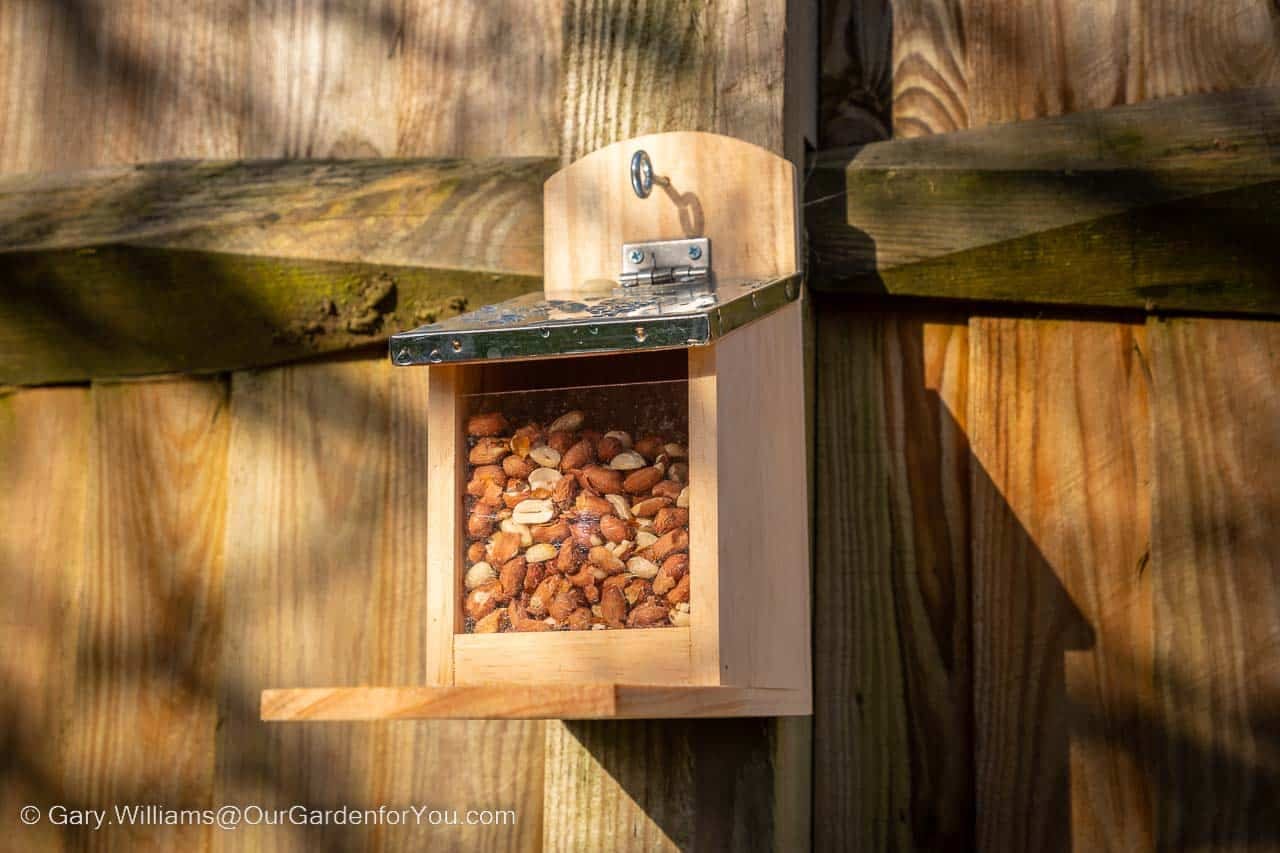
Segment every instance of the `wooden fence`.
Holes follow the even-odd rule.
[[[988,200],[1012,193],[1021,232],[961,226],[935,193],[909,197],[920,222],[852,219],[823,192],[809,195],[813,298],[815,711],[812,721],[495,722],[263,725],[256,717],[262,687],[416,683],[424,678],[425,387],[418,371],[391,369],[379,347],[386,332],[535,287],[541,250],[527,192],[545,171],[615,139],[663,129],[710,129],[802,159],[806,140],[825,151],[1153,101],[1280,84],[1280,20],[1268,2],[920,0],[729,0],[342,3],[17,0],[0,6],[0,174],[6,230],[0,255],[0,412],[0,729],[5,739],[0,815],[16,848],[417,849],[1280,849],[1280,571],[1273,531],[1280,528],[1280,333],[1267,213],[1274,210],[1275,90],[1194,103],[1236,105],[1207,137],[1210,154],[1253,139],[1244,182],[1168,189],[1187,174],[1174,160],[1161,181],[1070,203],[1075,218],[1052,218],[1070,163],[1038,185],[1000,183],[1001,158],[965,161]],[[17,826],[23,803],[310,806],[405,804],[518,810],[515,827],[110,827]],[[336,166],[296,165],[289,199],[253,206],[254,168],[162,166],[65,177],[61,172],[177,160],[362,160],[357,177]],[[882,150],[892,172],[902,147],[811,156],[813,187],[893,189],[864,158]],[[936,245],[937,254],[876,267],[847,229],[872,221],[897,227],[870,237],[888,246]],[[1168,285],[1169,269],[1144,279],[1134,261],[1190,250],[1203,275]],[[1244,186],[1227,204],[1250,238],[1213,244],[1213,203]],[[375,158],[526,158],[517,171],[472,163],[370,165]],[[1171,225],[1171,243],[1146,247],[1151,223]],[[1131,151],[1112,159],[1133,178]],[[1103,298],[1057,298],[1077,287]],[[928,292],[927,280],[969,288]]]

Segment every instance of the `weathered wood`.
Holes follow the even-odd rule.
[[[3,756],[0,760],[0,807],[12,816],[31,803],[43,809],[71,802],[68,790],[82,791],[83,780],[67,777],[64,771],[68,752],[61,736],[67,721],[73,717],[79,654],[77,628],[84,607],[80,594],[86,567],[85,535],[91,412],[89,388],[28,389],[0,395],[0,526],[0,573],[5,593],[0,596],[0,649],[0,731],[4,732]],[[53,851],[73,849],[85,840],[85,831],[44,822],[29,828],[15,821],[6,840],[15,848]]]
[[[60,3],[21,0],[0,7],[0,109],[9,120],[0,123],[0,172],[52,171],[177,158],[557,155],[560,132],[562,0],[477,6],[472,0],[418,0],[353,4],[264,2],[245,0],[88,0]],[[502,62],[493,61],[495,45],[502,46]]]
[[[1229,4],[1204,4],[1189,0],[1131,3],[1120,0],[1026,0],[1017,4],[991,0],[959,0],[970,82],[970,121],[974,127],[1167,97],[1280,83],[1280,25],[1268,0],[1234,0]]]
[[[82,0],[55,3],[21,0],[0,7],[0,173],[58,171],[151,160],[198,157],[221,158],[252,156],[243,150],[247,100],[256,99],[248,76],[251,10],[257,5],[247,0]],[[279,120],[279,114],[258,116],[258,121]],[[280,156],[274,151],[256,156]]]
[[[976,849],[1097,849],[1142,850],[1152,849],[1152,793],[1147,784],[1143,711],[1151,705],[1151,576],[1144,573],[1150,542],[1147,377],[1141,353],[1143,327],[1118,324],[983,318],[970,324],[970,410],[973,588],[975,787],[978,791]]]
[[[470,157],[555,156],[558,152],[564,104],[561,69],[564,0],[533,0],[480,4],[472,0],[404,2],[398,39],[391,48],[403,54],[399,79],[397,156],[461,156]]]
[[[1273,805],[1280,800],[1280,742],[1275,734],[1280,699],[1280,559],[1275,536],[1280,527],[1280,491],[1275,474],[1280,447],[1280,323],[1173,320],[1148,322],[1154,408],[1151,425],[1153,483],[1151,564],[1156,630],[1154,648],[1156,702],[1151,707],[1157,836],[1160,849],[1272,849],[1280,840],[1280,820]]]
[[[564,103],[561,157],[566,164],[597,148],[628,137],[667,130],[704,130],[735,136],[796,160],[803,150],[803,138],[814,139],[811,80],[816,80],[814,41],[799,43],[816,26],[811,3],[788,0],[712,3],[701,0],[663,0],[641,4],[601,0],[567,0],[564,21]],[[809,844],[809,809],[796,807],[795,792],[809,789],[807,727],[803,721],[743,721],[733,722],[597,723],[549,724],[546,752],[547,808],[544,842],[552,850],[637,845],[643,838],[666,845],[747,848]],[[663,825],[673,824],[664,843],[635,810],[637,804]],[[708,772],[671,771],[697,765]],[[585,798],[592,804],[585,810],[576,805]],[[661,751],[641,746],[661,742]],[[755,781],[731,783],[738,776]]]
[[[887,135],[911,137],[1177,96],[1280,83],[1280,28],[1269,0],[1235,0],[1228,4],[1205,4],[1191,0],[1133,3],[1122,0],[828,0],[824,5],[822,147],[861,144]]]
[[[786,54],[787,11],[790,4],[785,0],[749,4],[740,0],[717,4],[702,0],[662,0],[641,4],[611,0],[566,0],[564,24],[564,108],[561,156],[565,164],[612,142],[644,134],[675,130],[702,130],[734,136],[781,153],[787,146],[783,100],[788,96]],[[802,90],[797,80],[793,96]]]
[[[817,328],[818,359],[824,366],[818,384],[815,591],[815,742],[815,846],[819,849],[963,849],[971,844],[973,803],[970,731],[968,520],[968,447],[964,436],[967,342],[963,317],[919,318],[823,306]]]
[[[75,658],[87,664],[78,668],[71,713],[59,738],[64,753],[67,802],[103,804],[157,802],[171,808],[209,808],[212,804],[216,711],[210,699],[215,681],[223,613],[223,539],[226,533],[226,463],[229,427],[224,380],[184,380],[170,383],[98,385],[92,389],[92,427],[89,456],[84,575],[75,591],[84,603],[75,633]],[[160,827],[140,824],[107,827],[106,846],[124,850],[143,842],[195,848],[210,843],[214,827],[193,825]],[[103,765],[114,768],[108,776],[94,771]]]
[[[952,131],[970,126],[968,48],[972,41],[965,19],[965,0],[828,0],[824,5],[823,97],[819,131],[824,149],[862,144],[889,137],[911,137]]]
[[[248,98],[244,144],[248,150],[291,158],[386,157],[397,153],[397,91],[404,52],[396,48],[404,35],[400,14],[403,4],[392,0],[369,0],[353,4],[299,3],[288,0],[254,0],[248,9],[248,55],[239,73],[252,83],[252,97]]]
[[[789,835],[779,821],[775,786],[786,768],[769,761],[767,756],[786,752],[776,740],[777,727],[763,719],[742,718],[730,720],[578,722],[548,725],[543,849],[549,851],[636,849],[663,850],[795,850],[787,841],[808,847],[808,835]]]
[[[234,374],[230,407],[235,417],[231,441],[226,596],[238,605],[227,613],[222,658],[237,665],[218,685],[219,729],[217,797],[219,801],[364,807],[405,800],[447,808],[515,808],[523,819],[515,826],[459,827],[466,844],[524,850],[538,838],[542,733],[540,724],[418,723],[267,727],[258,722],[260,690],[277,685],[421,684],[425,682],[426,518],[426,372],[396,369],[381,359]],[[343,849],[371,842],[370,828],[332,828],[314,837],[295,826],[244,828],[235,842],[257,850],[312,845],[320,837]],[[419,849],[438,829],[427,824],[381,828],[387,846]]]
[[[1280,312],[1273,222],[1280,194],[1280,174],[1273,128],[1280,119],[1280,89],[1262,89],[1160,102],[926,138],[872,144],[856,151],[823,155],[808,186],[808,223],[819,289],[879,294],[1211,311]]]
[[[173,371],[207,371],[273,363],[380,342],[388,333],[539,288],[541,267],[541,185],[554,163],[539,159],[475,161],[438,159],[405,161],[173,163],[63,175],[0,178],[0,340],[0,382],[31,383]]]
[[[559,73],[530,80],[529,68],[559,69],[558,19],[525,14],[531,3],[478,6],[473,0],[409,0],[403,3],[258,3],[247,0],[0,1],[0,173],[52,172],[178,158],[319,157],[557,155]],[[166,694],[154,678],[138,689],[146,698],[175,696],[179,704],[88,709],[105,746],[63,773],[70,723],[88,712],[76,702],[76,674],[129,671],[112,661],[121,641],[194,625],[188,601],[80,645],[77,624],[120,625],[121,609],[166,588],[133,575],[116,590],[83,583],[88,446],[93,423],[89,388],[21,390],[0,398],[0,611],[0,642],[12,667],[0,664],[4,769],[7,842],[20,849],[134,849],[174,847],[163,826],[121,835],[42,826],[23,831],[14,816],[26,801],[107,808],[135,778],[174,778],[190,749],[131,737],[130,720],[203,703],[202,721],[221,703],[222,725],[250,736],[219,735],[224,771],[208,802],[345,804],[418,803],[460,809],[519,803],[516,827],[432,827],[429,838],[400,826],[360,830],[354,845],[297,826],[261,840],[252,830],[209,833],[207,848],[338,850],[537,849],[541,838],[541,727],[513,731],[507,724],[403,724],[309,738],[274,731],[270,751],[254,755],[260,660],[228,644],[198,665],[216,668],[216,685],[193,698],[179,684]],[[378,574],[384,626],[377,629],[363,608],[319,605],[340,590],[311,587],[306,571],[311,539],[334,527],[333,540],[355,541],[340,517],[317,509],[312,494],[301,486],[279,497],[244,488],[229,496],[228,552],[254,555],[246,565],[230,563],[229,630],[265,618],[261,608],[277,582],[297,595],[276,601],[277,618],[268,634],[282,665],[313,666],[321,678],[329,657],[342,662],[351,650],[330,639],[377,636],[378,679],[391,683],[405,659],[421,651],[418,631],[396,620],[422,592],[413,572]],[[340,304],[353,284],[322,262],[368,261],[383,268],[418,265],[423,257],[395,254],[509,246],[501,235],[519,233],[519,197],[485,192],[477,209],[440,190],[444,212],[420,233],[394,242],[397,190],[386,184],[386,208],[371,200],[323,203],[326,181],[311,181],[304,165],[295,184],[332,217],[328,229],[303,235],[287,226],[293,202],[265,208],[259,222],[185,237],[191,250],[218,252],[233,233],[238,243],[212,261],[285,258],[289,285]],[[398,288],[397,314],[407,325],[420,321],[412,293],[437,293],[418,307],[449,312],[454,293],[477,302],[540,286],[540,175],[529,179],[533,218],[525,265],[506,266],[504,248],[466,268],[477,274],[451,289],[436,279]],[[326,495],[349,474],[368,492],[358,469],[332,468],[328,439],[307,434],[318,446],[259,442],[236,462],[240,477],[254,467],[256,447],[274,472],[295,471],[301,480],[325,467]],[[114,457],[111,482],[134,489],[138,525],[165,522],[176,485],[137,477],[132,458]],[[375,557],[400,567],[421,559],[421,520],[386,516],[378,554],[347,554],[358,573]],[[173,539],[139,534],[115,547],[118,567],[172,565]],[[412,499],[421,473],[410,461],[381,480],[387,502]],[[423,436],[407,426],[375,454],[376,430],[369,429],[370,455],[413,457]],[[187,383],[165,383],[146,393],[174,395],[166,425],[188,404],[193,421],[213,414],[192,402]],[[273,512],[279,525],[245,546],[232,535],[242,519]],[[209,261],[193,256],[181,261],[193,296],[209,299]],[[285,372],[299,397],[332,379],[331,366]],[[338,393],[316,400],[318,425],[340,417],[350,399]],[[151,439],[135,421],[129,428],[140,449],[173,448],[172,437]],[[158,662],[190,660],[191,649],[150,644]],[[155,319],[170,310],[155,290],[134,300]],[[241,422],[236,410],[248,396],[237,389],[216,423]],[[416,206],[405,192],[409,220],[425,221],[432,192]],[[129,802],[157,802],[172,789],[135,791]],[[359,232],[367,240],[341,257],[343,234]],[[480,222],[504,223],[491,236],[467,230]],[[154,192],[172,177],[143,170]],[[337,318],[326,333],[359,339]],[[515,284],[489,283],[490,272],[521,276]],[[278,564],[298,572],[287,584],[277,579]],[[423,61],[450,70],[448,79],[422,68]],[[225,202],[214,198],[203,214],[217,217]],[[222,317],[222,329],[245,328],[236,316]],[[15,727],[8,709],[20,699],[24,710]],[[264,411],[283,420],[289,400]],[[314,800],[297,781],[312,773]],[[0,312],[14,304],[0,283]],[[270,328],[251,328],[251,338],[271,338]],[[212,478],[226,465],[207,456]],[[172,196],[180,202],[195,188],[183,186]],[[129,257],[119,240],[110,257]],[[373,769],[347,778],[350,765]],[[239,714],[238,695],[254,703]],[[124,523],[113,500],[113,525]]]

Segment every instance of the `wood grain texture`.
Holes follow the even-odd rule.
[[[768,0],[764,3],[705,3],[700,0],[647,0],[641,4],[602,0],[565,0],[562,71],[564,91],[560,153],[565,164],[616,140],[667,130],[711,131],[731,135],[779,154],[799,157],[802,138],[816,139],[812,113],[788,115],[787,105],[813,104],[810,89],[817,78],[813,43],[788,45],[788,32],[798,41],[815,26],[813,19],[800,18],[812,5]],[[809,810],[796,807],[793,791],[807,790],[809,773],[807,726],[784,721],[739,720],[726,723],[551,723],[547,726],[545,847],[556,849],[606,848],[617,838],[626,846],[753,847],[810,843]],[[688,750],[703,749],[707,794],[689,806],[689,794],[677,786],[675,800],[663,793],[672,778],[671,762],[684,780]],[[662,753],[644,748],[653,738],[664,744]],[[592,804],[585,813],[576,805],[584,800]],[[636,814],[637,803],[650,817]]]
[[[777,770],[766,758],[774,746],[773,725],[761,719],[723,720],[574,722],[547,725],[544,850],[646,849],[651,850],[749,850],[790,849],[782,843],[784,828],[779,825],[772,783]],[[750,746],[759,741],[766,749]]]
[[[784,1],[709,3],[704,0],[647,0],[641,4],[608,0],[565,0],[563,69],[564,107],[560,151],[565,164],[610,143],[645,134],[676,130],[708,131],[730,135],[781,153],[785,146],[784,101],[788,87],[785,39],[788,7]]]
[[[883,322],[883,400],[892,520],[895,624],[899,634],[897,645],[903,658],[903,700],[909,710],[906,744],[911,765],[910,827],[915,849],[959,849],[970,844],[973,819],[971,605],[969,491],[970,456],[967,427],[969,337],[963,316],[889,314]],[[857,627],[864,634],[880,630],[875,623]]]
[[[4,354],[0,382],[35,383],[172,371],[203,371],[260,365],[382,342],[387,333],[450,316],[467,307],[525,293],[540,286],[542,230],[541,184],[553,165],[548,159],[468,161],[437,158],[407,161],[273,162],[183,162],[0,179],[0,222],[6,226],[0,245],[0,354]]]
[[[460,827],[441,840],[435,827],[329,828],[322,832],[293,827],[247,828],[226,841],[249,849],[344,849],[354,844],[382,849],[416,849],[424,843],[518,849],[540,836],[542,732],[538,725],[467,723],[266,727],[258,722],[258,694],[266,687],[425,683],[424,608],[410,604],[426,600],[426,394],[425,370],[395,370],[384,362],[356,361],[233,375],[232,406],[235,416],[230,458],[227,596],[238,604],[228,615],[222,659],[237,665],[225,670],[217,692],[220,718],[217,796],[220,802],[368,806],[407,800],[461,809],[472,807],[516,808],[522,819],[515,827]]]
[[[892,0],[892,136],[907,138],[954,131],[971,125],[970,105],[971,77],[969,54],[968,5],[964,0]]]
[[[968,446],[963,434],[967,380],[967,341],[962,318],[925,319],[829,306],[818,314],[816,357],[822,365],[817,386],[815,608],[815,737],[814,844],[817,849],[935,849],[970,845],[973,803],[971,788],[968,533]]]
[[[536,0],[517,3],[479,3],[457,0],[450,2],[414,2],[404,4],[397,50],[403,53],[397,99],[397,156],[444,155],[472,157],[554,156],[559,152],[562,102],[561,83],[561,53],[563,0]]]
[[[1280,78],[1280,27],[1271,4],[1261,0],[1205,5],[1183,0],[1159,0],[1134,4],[1113,0],[1083,4],[1049,0],[1012,4],[991,0],[966,0],[964,17],[971,82],[970,122],[975,127],[1161,98],[1276,83]]]
[[[610,143],[644,134],[674,130],[714,130],[715,62],[709,5],[701,0],[648,0],[642,4],[610,0],[565,0],[563,24],[563,113],[559,147],[562,162],[566,164]]]
[[[823,5],[823,67],[820,133],[823,148],[857,145],[890,137],[907,138],[952,131],[969,126],[969,56],[966,25],[966,0],[828,0]]]
[[[688,722],[647,721],[599,723],[554,723],[547,726],[545,777],[548,781],[544,805],[543,851],[564,851],[621,849],[674,850],[688,849],[696,816],[693,798],[694,770],[688,748]]]
[[[1017,4],[1000,3],[995,0],[968,0],[964,5],[970,79],[970,122],[975,127],[1112,106],[1142,99],[1126,97],[1125,80],[1126,64],[1135,59],[1128,43],[1131,31],[1128,4],[1112,0],[1095,3],[1075,3],[1046,0]]]
[[[396,154],[397,136],[396,106],[401,65],[402,5],[393,1],[311,3],[304,0],[255,0],[249,11],[248,54],[244,77],[253,82],[243,150],[250,157],[322,158],[384,157]]]
[[[5,223],[2,251],[46,251],[110,245],[227,252],[235,254],[538,274],[541,270],[542,184],[555,168],[550,158],[496,158],[469,160],[434,157],[402,160],[266,161],[212,160],[165,162],[57,173],[7,176],[0,180],[0,220]]]
[[[1179,96],[1274,84],[1280,80],[1280,42],[1273,8],[1264,0],[1203,4],[1188,0],[1069,2],[1053,0],[1013,3],[1000,0],[830,0],[824,7],[822,40],[824,45],[822,133],[825,148],[876,140],[880,123],[896,137],[913,137]]]
[[[820,158],[809,183],[807,220],[821,274],[817,287],[918,296],[1080,303],[1142,308],[1277,311],[1274,259],[1267,257],[1270,210],[1277,197],[1273,127],[1280,119],[1280,90],[1275,87],[1165,101],[925,138],[878,143]]]
[[[85,534],[91,418],[90,391],[86,388],[50,388],[0,394],[0,502],[0,567],[6,592],[0,598],[0,691],[0,725],[4,746],[0,763],[0,809],[13,816],[27,803],[44,808],[69,801],[63,769],[67,754],[59,739],[67,720],[73,717],[78,652],[77,628],[81,613],[80,587],[85,573]],[[78,830],[42,824],[28,829],[15,821],[7,840],[17,849],[63,850],[85,840]]]
[[[975,842],[979,849],[1149,849],[1153,842],[1153,793],[1148,783],[1144,739],[1153,695],[1151,574],[1144,572],[1152,529],[1149,514],[1148,380],[1141,352],[1143,328],[1119,324],[982,318],[971,322],[969,430],[973,459],[971,464],[975,750],[975,786],[979,794]]]
[[[77,674],[71,712],[59,739],[64,750],[64,792],[68,800],[103,808],[132,803],[161,803],[173,809],[211,807],[217,715],[211,697],[216,676],[223,614],[223,540],[226,530],[226,457],[229,427],[225,381],[186,380],[142,385],[101,385],[93,387],[83,579],[76,589],[82,603],[74,637]],[[210,844],[213,827],[124,825],[106,828],[93,844],[123,850],[145,843],[200,847]]]
[[[692,677],[690,659],[690,628],[671,626],[660,630],[559,632],[519,634],[458,634],[453,637],[453,684],[472,685],[527,681],[531,672],[537,672],[539,681],[549,684],[584,684],[596,682],[612,682],[641,685],[684,685],[700,683]],[[459,560],[452,565],[466,565]]]
[[[1275,734],[1280,698],[1280,592],[1275,531],[1280,528],[1280,493],[1273,475],[1280,452],[1280,328],[1277,324],[1196,320],[1151,321],[1148,325],[1154,401],[1151,428],[1153,483],[1151,567],[1155,617],[1156,760],[1159,791],[1155,818],[1159,844],[1164,849],[1270,849],[1280,842],[1280,825],[1273,806],[1280,796],[1280,745]]]
[[[705,237],[711,242],[711,264],[720,279],[778,277],[799,270],[795,204],[795,167],[779,155],[732,137],[696,132],[672,132],[630,139],[607,146],[558,171],[546,181],[544,196],[544,289],[550,298],[569,299],[585,295],[608,295],[615,288],[621,262],[620,247],[627,242]],[[649,153],[656,174],[669,179],[669,186],[655,185],[647,198],[638,198],[628,180],[631,158],[638,149]]]
[[[1138,6],[1130,20],[1127,49],[1141,59],[1126,64],[1126,101],[1133,101],[1280,83],[1280,23],[1273,5],[1261,0],[1239,0],[1233,3],[1201,5],[1183,0],[1163,0]]]
[[[426,661],[426,683],[430,685],[452,685],[454,681],[454,639],[461,625],[461,597],[458,593],[464,563],[463,512],[459,485],[465,478],[466,458],[463,453],[465,405],[464,395],[472,392],[475,382],[474,374],[466,368],[452,364],[412,370],[426,378],[428,386],[426,416],[429,441],[425,466],[430,514],[427,524],[427,567],[436,567],[436,576],[441,582],[428,584],[424,618],[424,638]]]
[[[689,351],[689,437],[691,478],[689,499],[696,521],[691,525],[690,564],[716,567],[716,572],[695,574],[692,592],[692,683],[794,689],[807,696],[811,688],[808,485],[807,473],[798,440],[805,432],[805,397],[802,304],[796,301],[716,341],[715,345]],[[764,511],[758,500],[770,494],[774,508]]]
[[[277,721],[452,719],[503,720],[680,719],[700,717],[739,717],[749,715],[802,715],[810,713],[802,691],[711,686],[625,684],[597,682],[584,678],[564,682],[512,683],[508,671],[505,684],[494,679],[487,683],[451,686],[314,688],[275,689],[262,692],[261,719]]]
[[[246,0],[185,2],[181,0],[74,0],[58,3],[18,0],[0,11],[0,38],[7,42],[0,61],[0,106],[7,130],[0,130],[0,171],[51,171],[159,159],[202,157],[227,158],[241,156],[247,87],[244,74],[248,61],[248,15],[251,4]]]

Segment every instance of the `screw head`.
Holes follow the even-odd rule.
[[[640,263],[644,258],[644,253],[638,249],[632,249],[629,254],[629,259],[631,263],[636,264]]]
[[[690,259],[695,261],[700,259],[702,255],[702,249],[698,246],[694,245],[689,247],[688,251],[688,255]]]

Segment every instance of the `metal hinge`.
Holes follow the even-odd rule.
[[[624,288],[657,285],[683,285],[709,282],[711,277],[710,243],[707,238],[688,239],[622,244],[622,269],[619,276],[619,283]]]

